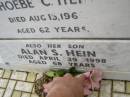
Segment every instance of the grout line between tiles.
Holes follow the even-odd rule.
[[[113,97],[113,79],[111,82],[111,97]]]

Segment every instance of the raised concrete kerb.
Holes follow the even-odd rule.
[[[130,80],[130,72],[126,72],[112,71],[104,71],[103,74],[103,78],[106,79],[114,79],[117,80],[115,79],[122,80]]]

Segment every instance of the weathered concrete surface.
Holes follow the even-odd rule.
[[[6,2],[6,0],[4,1],[0,1],[0,38],[129,38],[130,36],[130,28],[129,30],[130,22],[130,0],[50,0],[46,1],[42,0],[30,0],[30,1],[29,5],[25,0],[22,0],[26,2],[24,3],[25,8],[22,8],[22,6],[18,1],[14,3],[18,3],[17,8],[14,5],[11,1],[12,0],[7,0],[11,2],[5,6]],[[67,1],[66,3],[62,1]],[[51,5],[47,5],[45,4],[50,4]]]
[[[36,71],[44,71],[50,68],[69,68],[70,66],[74,66],[78,68],[78,69],[85,70],[94,67],[101,68],[104,72],[104,78],[121,79],[130,79],[130,41],[122,40],[121,41],[117,40],[112,41],[110,40],[1,40],[0,43],[0,67],[9,69],[13,69],[31,71],[31,70]]]

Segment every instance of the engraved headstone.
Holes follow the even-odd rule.
[[[44,71],[50,68],[68,68],[74,65],[78,69],[84,70],[95,67],[103,69],[104,74],[104,78],[117,79],[124,79],[130,80],[130,39],[130,0],[0,0],[0,68],[12,69],[32,71]]]
[[[130,28],[129,30],[130,22],[130,0],[0,0],[0,38],[129,38],[130,36]]]
[[[0,67],[5,67],[5,68],[31,71],[32,70],[39,71],[43,71],[50,68],[68,68],[72,66],[78,67],[77,68],[77,69],[86,70],[93,67],[101,68],[104,72],[104,78],[119,79],[130,79],[130,41],[122,40],[123,41],[114,40],[116,41],[106,40],[90,40],[41,40],[3,40],[5,41],[0,41]]]

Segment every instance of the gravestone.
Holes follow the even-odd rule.
[[[0,0],[0,68],[23,70],[30,71],[44,71],[51,68],[68,68],[74,66],[78,69],[83,70],[87,70],[94,67],[103,69],[104,74],[104,78],[109,79],[121,79],[130,80],[130,32],[129,28],[130,24],[130,0]]]
[[[130,36],[129,30],[130,22],[130,1],[128,0],[75,0],[0,0],[0,37],[3,38],[129,38]]]

